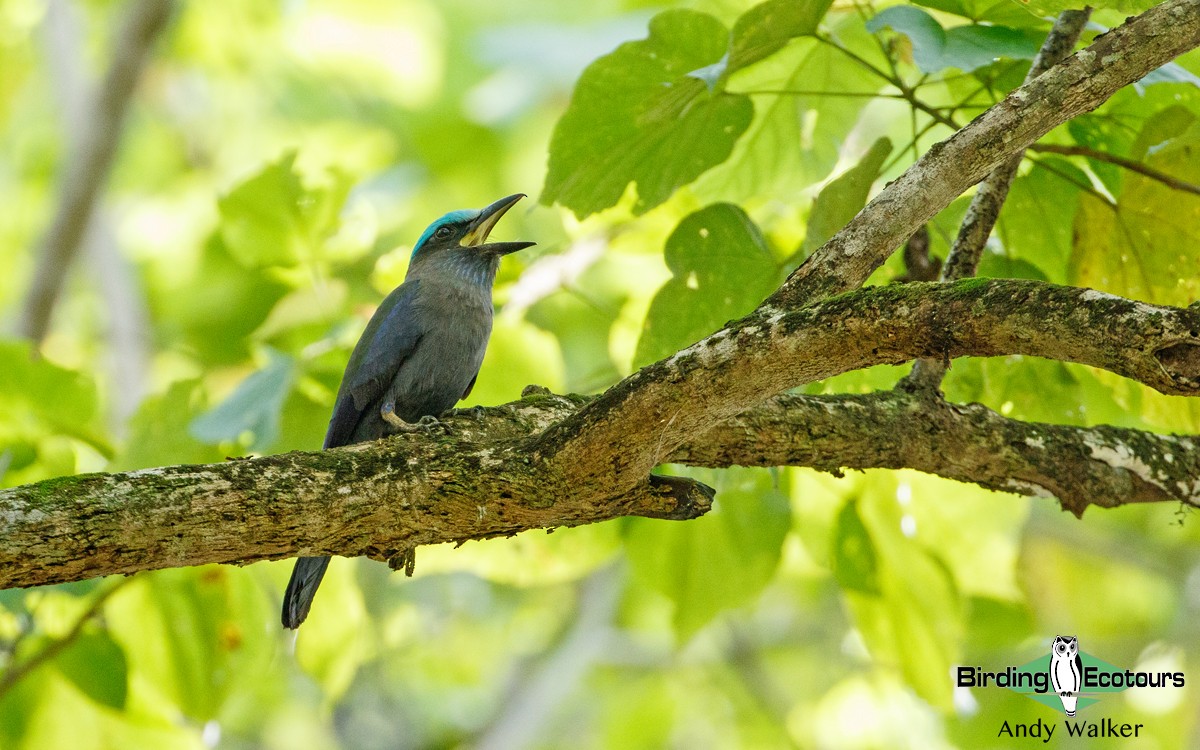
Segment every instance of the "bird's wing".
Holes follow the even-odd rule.
[[[470,394],[476,382],[478,377],[478,373],[476,373],[468,384],[460,400],[466,399]]]
[[[348,444],[365,411],[383,395],[404,361],[411,355],[421,337],[422,331],[414,311],[419,281],[411,280],[403,284],[386,297],[372,317],[352,353],[345,372],[324,443],[325,449]]]

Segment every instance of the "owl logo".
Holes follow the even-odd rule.
[[[1073,636],[1056,636],[1053,641],[1049,667],[1049,674],[1055,691],[1061,699],[1067,717],[1075,716],[1078,697],[1082,684],[1083,671],[1077,638]]]

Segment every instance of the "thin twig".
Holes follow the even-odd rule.
[[[133,7],[121,31],[114,41],[112,62],[98,91],[89,115],[91,125],[69,157],[61,180],[58,207],[52,223],[41,245],[35,273],[24,307],[20,328],[20,333],[38,343],[46,336],[54,308],[68,270],[78,253],[100,192],[110,170],[119,144],[124,117],[152,43],[166,25],[172,6],[171,0],[140,0]]]
[[[941,275],[942,281],[952,281],[974,276],[987,241],[993,229],[1026,152],[1022,150],[1012,155],[998,166],[980,182],[968,208],[958,234],[947,256]],[[1063,59],[1073,50],[1091,13],[1090,7],[1080,11],[1072,10],[1063,11],[1058,17],[1033,62],[1025,78],[1027,84]],[[933,359],[918,359],[905,379],[905,385],[916,385],[934,391],[939,389],[950,362]]]
[[[1083,146],[1050,144],[1034,144],[1028,148],[1037,152],[1073,156],[1080,156],[1115,165],[1159,182],[1173,189],[1200,195],[1200,185],[1182,180],[1147,165],[1141,162]]]
[[[68,632],[60,638],[53,641],[32,656],[19,663],[13,664],[0,678],[0,699],[13,688],[16,684],[42,665],[56,657],[78,639],[86,625],[99,614],[104,605],[113,594],[129,582],[132,578],[123,578],[98,594],[90,606],[76,621]]]
[[[1116,211],[1118,206],[1111,198],[1098,190],[1090,184],[1082,182],[1071,175],[1054,166],[1047,161],[1030,156],[1026,154],[1026,158],[1039,168],[1043,169],[1078,188],[1106,206],[1111,210]]]
[[[774,95],[785,96],[789,95],[800,96],[858,98],[868,98],[872,99],[883,98],[906,99],[902,94],[897,94],[870,92],[825,91],[792,89],[756,89],[739,91],[736,93],[744,95]]]

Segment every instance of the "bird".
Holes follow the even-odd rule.
[[[399,432],[428,426],[472,391],[483,360],[493,321],[492,289],[501,257],[537,244],[533,242],[487,242],[489,234],[501,217],[526,195],[519,193],[500,199],[481,209],[451,211],[429,225],[415,244],[404,282],[387,296],[373,314],[351,354],[338,391],[322,448],[326,449],[374,440]],[[284,627],[296,630],[306,618],[330,557],[298,557],[285,592],[281,617]]]
[[[1081,689],[1083,672],[1077,639],[1075,636],[1056,636],[1053,640],[1049,670],[1053,686],[1061,701],[1067,717],[1075,716],[1079,693]]]

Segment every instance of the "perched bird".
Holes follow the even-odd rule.
[[[487,242],[488,235],[499,219],[525,195],[515,193],[479,210],[461,210],[448,213],[431,224],[416,242],[405,282],[389,294],[374,313],[352,353],[343,376],[324,443],[324,449],[378,439],[444,413],[471,392],[483,359],[493,320],[492,288],[501,256],[532,246],[533,242]],[[282,625],[295,629],[305,620],[330,557],[302,557],[297,560],[283,598]]]

